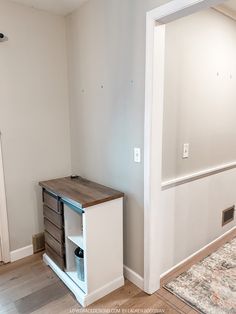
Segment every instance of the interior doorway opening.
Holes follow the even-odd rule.
[[[225,1],[211,0],[186,0],[180,1],[176,0],[171,2],[147,13],[146,44],[146,87],[145,110],[145,132],[144,155],[144,205],[145,209],[144,216],[144,290],[149,294],[153,293],[160,288],[161,264],[162,254],[163,250],[169,250],[165,245],[165,231],[163,226],[163,222],[165,218],[165,213],[161,204],[162,200],[162,174],[163,118],[164,96],[164,80],[165,58],[165,25],[170,22],[222,3]]]

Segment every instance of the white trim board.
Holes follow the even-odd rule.
[[[75,296],[78,302],[84,307],[85,307],[93,303],[99,299],[103,297],[124,285],[124,278],[123,276],[119,277],[100,288],[91,293],[86,294],[80,289],[68,275],[57,266],[49,256],[48,257],[46,253],[44,254],[43,255],[43,261],[50,267],[71,291]]]
[[[135,285],[142,290],[144,289],[144,279],[137,273],[125,265],[124,266],[124,277],[134,284]],[[11,260],[11,262],[14,262],[23,258],[33,255],[33,245],[30,245],[10,252]],[[44,259],[45,261],[45,256]]]
[[[193,181],[197,180],[220,173],[226,171],[236,168],[236,161],[234,162],[225,164],[210,168],[206,169],[193,173],[180,177],[175,178],[167,181],[163,181],[162,184],[162,190],[164,190]]]
[[[217,6],[211,8],[222,14],[230,18],[235,21],[236,21],[236,13],[234,10],[230,10],[230,9],[226,7],[228,6],[221,5]]]
[[[124,267],[124,277],[135,285],[142,290],[144,289],[144,278],[139,275],[139,274],[132,270],[128,267],[125,264]]]
[[[23,258],[27,257],[31,255],[33,255],[33,245],[29,245],[29,246],[24,247],[10,252],[10,261],[13,262],[14,262]]]
[[[236,230],[236,227],[234,227],[229,230],[206,245],[195,252],[166,271],[160,275],[160,279],[161,279],[176,269],[180,266],[187,262],[203,251],[229,234],[235,230]],[[124,277],[135,285],[142,290],[144,289],[144,278],[142,277],[138,274],[125,265],[124,266]]]
[[[4,170],[3,163],[2,148],[1,131],[0,133],[0,241],[1,259],[4,263],[8,263],[10,260],[10,254],[9,233],[8,224],[7,205],[6,197],[5,184]]]
[[[223,0],[174,0],[168,3],[148,12],[146,16],[146,63],[145,86],[145,114],[144,137],[144,290],[150,295],[160,288],[161,260],[162,252],[161,250],[164,239],[164,231],[161,223],[164,216],[164,210],[160,207],[161,202],[162,182],[162,136],[164,79],[165,26],[164,24],[169,22],[196,12],[224,2]]]
[[[234,227],[229,230],[230,231],[225,232],[225,233],[214,240],[197,251],[189,256],[185,259],[180,262],[165,272],[160,275],[160,277],[161,279],[177,268],[193,258],[194,257],[215,243],[223,238],[227,235],[231,233],[234,230],[236,230],[236,227]]]

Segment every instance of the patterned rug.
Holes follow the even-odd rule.
[[[194,265],[188,270],[164,286],[169,291],[181,299],[200,313],[213,314],[236,314],[236,237],[233,240],[223,246],[200,262]]]

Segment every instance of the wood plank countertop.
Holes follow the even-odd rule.
[[[124,197],[124,193],[118,191],[108,187],[99,184],[85,179],[81,177],[75,178],[67,177],[63,177],[65,178],[61,178],[40,182],[39,181],[39,185],[47,190],[52,192],[57,195],[63,199],[72,203],[72,204],[76,203],[81,208],[85,208],[99,204],[105,202],[119,198]]]

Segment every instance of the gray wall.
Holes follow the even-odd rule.
[[[6,1],[0,0],[0,30],[9,37],[9,41],[0,44],[0,129],[2,133],[3,153],[10,234],[10,245],[11,251],[32,244],[32,235],[43,230],[42,218],[41,191],[37,184],[39,180],[66,175],[70,173],[70,147],[68,101],[65,32],[65,18],[59,17]]]
[[[168,1],[132,0],[91,0],[86,3],[76,12],[67,18],[68,57],[69,69],[70,103],[72,154],[72,168],[74,172],[93,180],[118,189],[126,193],[124,213],[124,264],[143,276],[143,220],[144,211],[143,206],[143,162],[137,165],[133,161],[133,147],[139,147],[143,150],[144,118],[145,43],[146,12]]]
[[[236,161],[236,147],[235,143],[236,133],[235,123],[236,111],[235,103],[236,97],[236,22],[213,10],[209,9],[170,23],[166,27],[166,49],[165,94],[163,139],[163,180],[169,179],[226,163]],[[190,143],[190,157],[182,160],[182,143]]]

